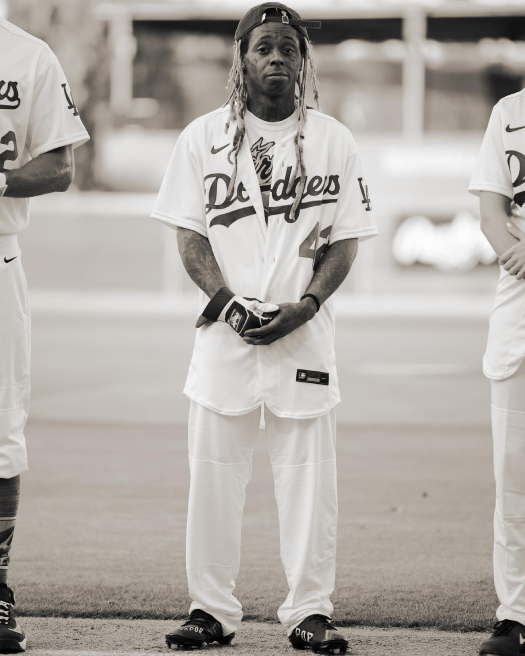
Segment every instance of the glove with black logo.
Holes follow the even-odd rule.
[[[279,310],[279,306],[271,303],[262,302],[256,299],[237,296],[227,288],[223,286],[213,297],[203,311],[196,324],[197,329],[209,321],[220,321],[228,324],[242,337],[245,331],[267,325],[275,316]]]

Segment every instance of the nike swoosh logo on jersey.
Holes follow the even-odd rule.
[[[525,126],[515,127],[517,128],[511,128],[509,123],[509,125],[507,125],[506,130],[509,133],[520,130],[525,128]]]
[[[522,637],[521,632],[519,635],[520,645],[521,645],[525,644],[525,638]]]
[[[17,256],[14,256],[14,257],[8,260],[5,256],[4,258],[4,262],[6,263],[9,263],[15,259],[16,259]]]
[[[211,154],[216,154],[227,147],[230,144],[227,144],[223,146],[216,149],[213,145],[211,149]]]

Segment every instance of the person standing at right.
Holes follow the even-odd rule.
[[[501,267],[494,308],[491,314],[487,348],[483,361],[484,374],[491,380],[491,406],[496,492],[496,504],[494,520],[494,581],[500,605],[496,614],[497,619],[492,636],[480,646],[479,656],[517,656],[525,653],[525,360],[525,213],[523,207],[525,203],[525,90],[499,100],[492,113],[469,190],[480,197],[481,228],[498,256]]]

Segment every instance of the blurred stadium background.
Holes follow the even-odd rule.
[[[496,272],[492,253],[478,229],[477,201],[465,192],[491,108],[499,98],[522,88],[525,71],[525,5],[519,0],[351,0],[297,0],[293,3],[305,16],[323,19],[323,28],[315,37],[315,53],[321,87],[322,109],[347,125],[354,133],[363,156],[381,237],[363,248],[343,291],[349,294],[464,294],[469,296],[492,293]],[[232,37],[237,20],[252,3],[248,0],[109,0],[3,0],[4,12],[12,22],[49,42],[62,63],[93,141],[77,152],[76,193],[33,201],[33,226],[22,238],[26,259],[25,264],[35,299],[37,292],[83,294],[195,294],[195,288],[183,272],[171,234],[146,220],[179,131],[196,117],[221,105],[226,99],[225,87],[232,54]]]

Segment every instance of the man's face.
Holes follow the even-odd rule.
[[[266,23],[253,29],[250,35],[248,49],[244,59],[246,68],[245,77],[250,90],[267,95],[275,96],[293,93],[301,65],[300,39],[297,31],[289,25],[278,23]]]

